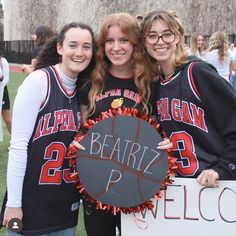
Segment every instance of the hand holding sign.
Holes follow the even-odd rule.
[[[166,151],[157,149],[157,145],[162,139],[154,127],[147,122],[140,118],[136,118],[131,116],[113,116],[109,118],[97,123],[88,131],[80,142],[81,145],[85,147],[85,150],[78,150],[76,161],[76,165],[78,170],[81,189],[85,188],[86,193],[95,201],[107,209],[111,209],[118,208],[125,212],[137,211],[145,207],[151,208],[152,205],[149,199],[155,196],[160,196],[159,191],[170,182],[169,178],[173,173],[173,165],[169,163]]]

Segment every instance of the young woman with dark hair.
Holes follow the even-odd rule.
[[[81,119],[79,88],[76,81],[84,80],[89,75],[92,65],[94,65],[94,36],[90,27],[84,24],[78,23],[70,23],[63,28],[57,38],[52,39],[42,53],[38,60],[37,69],[28,76],[18,90],[13,109],[13,124],[11,142],[9,150],[9,157],[7,175],[7,198],[6,207],[2,224],[7,227],[11,218],[17,218],[23,221],[23,229],[16,235],[47,235],[70,236],[75,235],[76,227],[78,219],[79,201],[79,195],[73,180],[70,176],[69,161],[65,157],[66,151],[76,132],[80,129]],[[7,235],[14,235],[16,234],[8,230]]]

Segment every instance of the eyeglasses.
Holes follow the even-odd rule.
[[[146,42],[151,45],[158,43],[160,38],[161,38],[163,42],[168,43],[172,43],[175,39],[175,34],[171,32],[167,32],[169,33],[165,33],[159,36],[157,35],[159,34],[153,33],[148,33],[145,37]]]

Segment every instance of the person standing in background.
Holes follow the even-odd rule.
[[[203,60],[204,60],[205,54],[206,46],[203,35],[200,34],[195,32],[195,33],[192,34],[190,40],[190,54],[195,56]]]
[[[11,118],[10,107],[10,101],[9,94],[7,86],[6,87],[5,85],[3,94],[2,109],[2,113],[1,111],[3,120],[5,122],[7,129],[10,135],[11,133],[12,117]]]
[[[236,62],[236,48],[234,44],[235,43],[230,43],[229,48],[229,50],[233,53],[235,57],[233,58]]]
[[[229,48],[230,50],[231,55],[232,53],[232,59],[235,64],[236,64],[236,46],[235,48],[234,43],[231,43]],[[235,90],[236,90],[236,71],[231,70],[230,79],[230,81]]]
[[[23,72],[28,74],[32,72],[34,69],[37,62],[37,57],[38,57],[40,52],[42,51],[46,44],[48,40],[54,36],[55,34],[51,28],[47,26],[40,26],[36,28],[35,32],[32,36],[33,39],[35,44],[34,47],[32,54],[31,64],[29,65],[27,65],[23,64],[22,69]]]
[[[3,97],[4,89],[7,84],[9,81],[9,65],[5,57],[0,56],[0,107],[2,112],[2,107]],[[0,124],[0,139],[1,143],[3,141],[3,137],[2,122],[2,113],[1,111]]]
[[[2,213],[3,217],[2,225],[8,227],[9,221],[13,218],[17,218],[23,221],[23,229],[17,234],[7,229],[7,235],[43,235],[68,236],[75,236],[79,207],[79,194],[76,188],[74,181],[70,176],[69,160],[65,158],[66,151],[76,132],[80,129],[81,121],[79,98],[79,83],[89,77],[94,64],[94,35],[90,27],[84,24],[74,22],[64,26],[58,36],[49,41],[37,60],[36,70],[29,74],[18,90],[13,109],[13,121],[7,172],[7,201],[3,205]]]
[[[236,72],[236,64],[233,60],[233,56],[229,49],[229,44],[228,37],[225,32],[218,31],[214,33],[210,36],[209,42],[209,46],[207,49],[206,55],[205,57],[205,61],[213,65],[217,70],[220,76],[224,78],[226,81],[230,82],[230,74],[231,70]]]

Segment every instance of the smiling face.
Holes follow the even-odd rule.
[[[175,35],[174,39],[172,42],[168,43],[168,38],[173,33],[168,26],[163,20],[155,20],[152,24],[152,25],[147,35],[153,35],[151,34],[157,35],[159,36],[157,42],[153,44],[149,44],[147,41],[147,37],[146,39],[145,46],[149,55],[155,59],[161,66],[167,64],[173,64],[175,57],[176,44],[179,42],[179,36]],[[163,37],[167,38],[166,42],[163,41]],[[168,36],[159,37],[163,35],[167,35]]]
[[[198,35],[197,40],[197,48],[202,48],[204,43],[204,39],[202,35]]]
[[[111,68],[114,67],[118,67],[127,68],[131,66],[132,57],[134,48],[132,44],[130,42],[127,36],[123,33],[118,25],[114,25],[109,28],[105,42],[105,53],[108,59],[110,60],[111,64]]]
[[[62,45],[61,46],[58,42],[57,48],[58,54],[62,56],[61,69],[64,74],[71,78],[76,79],[79,73],[87,68],[91,60],[93,52],[92,47],[92,36],[90,32],[86,29],[82,29],[78,27],[76,28],[70,28],[65,34],[64,40]]]

